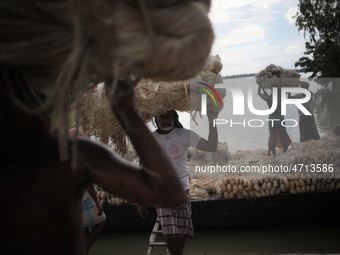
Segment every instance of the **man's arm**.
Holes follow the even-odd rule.
[[[208,140],[207,140],[203,138],[200,139],[196,147],[199,150],[210,152],[215,152],[217,149],[218,138],[218,134],[216,125],[214,125],[214,121],[218,116],[219,112],[211,111],[207,111],[207,115],[209,122],[209,129]]]
[[[271,100],[271,98],[268,94],[263,88],[260,84],[258,87],[258,91],[257,93],[261,98],[267,102],[270,100]]]
[[[151,133],[149,129],[134,108],[134,104],[133,89],[129,91],[111,107],[121,125],[129,137],[143,164],[142,166],[134,164],[118,157],[102,146],[97,144],[96,149],[84,148],[91,159],[92,170],[91,174],[93,181],[106,190],[111,193],[134,202],[145,204],[152,204],[167,207],[173,207],[178,206],[184,203],[185,198],[182,186],[174,169],[169,159]],[[121,83],[117,86],[127,86]]]

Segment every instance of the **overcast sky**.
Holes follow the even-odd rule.
[[[272,63],[289,69],[294,68],[294,63],[302,56],[305,49],[305,41],[303,32],[299,33],[295,25],[295,21],[292,17],[297,11],[298,0],[212,0],[212,4],[209,16],[214,28],[215,35],[215,39],[211,53],[213,55],[219,54],[223,64],[223,68],[221,72],[222,76],[229,75],[249,73],[256,73],[263,69],[268,65]]]

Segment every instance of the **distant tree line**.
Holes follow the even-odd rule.
[[[223,79],[227,79],[240,78],[255,77],[256,73],[248,73],[246,74],[240,74],[234,75],[224,76]],[[299,73],[305,73],[305,69],[303,68],[299,69],[292,69],[295,71]]]
[[[250,73],[246,74],[241,74],[226,76],[223,77],[223,79],[228,79],[239,78],[254,77],[255,77],[256,73]]]

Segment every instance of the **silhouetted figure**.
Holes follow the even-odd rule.
[[[311,99],[307,102],[302,104],[311,114],[312,115],[305,115],[299,110],[298,109],[299,115],[299,124],[300,142],[302,142],[310,140],[320,140],[320,136],[318,132],[313,113],[312,105],[313,101],[313,96],[311,92]],[[309,83],[304,81],[300,81],[300,86],[305,89],[309,90]],[[288,96],[291,98],[303,98],[307,95],[300,93],[293,96]]]
[[[286,152],[289,146],[292,142],[286,130],[285,126],[281,125],[284,120],[284,116],[281,113],[281,85],[278,79],[272,83],[273,84],[272,88],[277,88],[278,94],[277,96],[278,98],[277,106],[274,112],[269,115],[269,128],[268,151],[268,155],[276,155],[276,147],[283,148],[283,152]],[[272,92],[270,96],[260,84],[258,90],[258,94],[267,104],[270,109],[273,103],[273,97],[272,99],[273,94]]]

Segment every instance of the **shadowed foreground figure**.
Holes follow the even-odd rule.
[[[213,39],[213,30],[208,17],[209,1],[203,0],[186,1],[182,0],[155,1],[65,0],[54,1],[36,0],[0,1],[0,200],[1,204],[0,223],[3,236],[0,240],[0,255],[7,255],[69,255],[86,255],[82,217],[82,197],[88,185],[94,183],[114,195],[139,203],[171,207],[181,205],[185,199],[181,184],[171,163],[133,106],[133,89],[140,77],[169,81],[194,77],[204,65],[210,51]],[[74,91],[76,103],[88,88],[92,74],[98,75],[99,79],[105,81],[111,107],[118,121],[130,140],[143,163],[139,166],[126,161],[101,144],[82,138],[68,139],[69,92]],[[50,110],[56,111],[54,126],[58,127],[57,137],[50,132],[51,126]]]
[[[73,140],[76,144],[78,163],[75,169],[71,169],[72,152],[68,151],[69,160],[62,162],[59,158],[57,139],[50,132],[50,123],[47,113],[36,115],[29,114],[23,108],[16,105],[10,98],[14,95],[27,105],[27,109],[36,107],[41,99],[35,97],[20,77],[20,73],[6,68],[0,68],[0,136],[1,141],[0,154],[0,198],[3,208],[0,213],[0,218],[2,230],[5,234],[1,240],[0,247],[0,254],[4,255],[11,254],[71,254],[82,255],[87,254],[84,244],[84,235],[82,217],[82,197],[86,188],[90,183],[94,183],[111,193],[135,202],[159,205],[169,207],[177,206],[184,202],[184,194],[177,176],[169,160],[160,147],[141,118],[136,112],[133,103],[132,88],[113,108],[114,113],[126,131],[144,164],[140,166],[126,161],[112,153],[107,147],[87,139],[80,138]],[[123,87],[127,85],[121,81],[119,85]],[[69,140],[70,148],[73,142]]]

